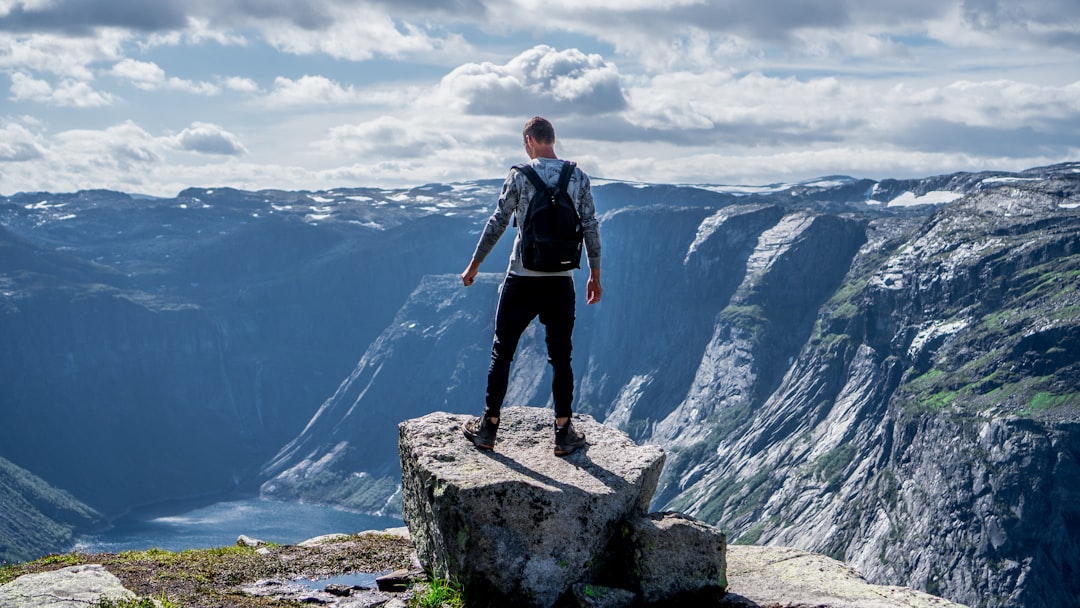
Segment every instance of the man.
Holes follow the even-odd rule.
[[[541,272],[525,268],[522,261],[520,229],[516,236],[498,305],[488,378],[485,409],[481,417],[469,421],[464,428],[464,435],[480,449],[489,450],[494,448],[501,407],[507,390],[510,368],[520,337],[531,321],[538,316],[545,328],[549,362],[553,371],[552,388],[555,416],[555,456],[566,456],[586,444],[585,435],[572,427],[573,373],[571,366],[572,334],[575,317],[576,300],[573,271]],[[497,207],[488,220],[468,266],[461,276],[465,287],[472,285],[482,263],[514,218],[518,227],[523,225],[529,203],[536,189],[525,174],[514,167],[505,180]],[[575,167],[567,190],[574,202],[581,222],[590,273],[587,285],[587,304],[600,302],[602,291],[600,279],[601,244],[589,178],[583,171]],[[526,123],[523,132],[525,150],[530,159],[529,163],[547,184],[556,185],[564,163],[554,154],[555,132],[551,122],[541,117],[534,117]]]

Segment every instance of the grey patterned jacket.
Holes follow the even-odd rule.
[[[512,168],[503,185],[498,205],[488,220],[472,257],[482,263],[515,217],[517,226],[522,226],[529,202],[534,194],[535,188],[526,176],[516,169]],[[584,231],[584,240],[589,267],[594,269],[599,267],[601,255],[601,246],[598,221],[596,217],[589,177],[578,167],[571,178],[567,191],[575,202]],[[573,271],[541,272],[525,269],[521,262],[520,237],[520,231],[515,238],[507,272],[514,276],[572,276]],[[553,185],[557,182],[564,160],[539,158],[530,161],[535,170],[546,183]]]

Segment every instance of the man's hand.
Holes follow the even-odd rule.
[[[471,286],[474,282],[479,270],[479,264],[476,260],[472,260],[466,269],[462,272],[461,276],[463,284],[466,287]]]
[[[590,275],[587,284],[587,304],[590,305],[594,304],[600,301],[602,296],[602,288],[600,280],[600,274],[599,269],[590,269]]]

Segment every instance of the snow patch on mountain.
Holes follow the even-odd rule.
[[[964,193],[960,192],[946,191],[933,191],[920,195],[907,191],[887,203],[887,207],[894,207],[943,204],[949,203],[963,197]]]

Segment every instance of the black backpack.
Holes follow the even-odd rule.
[[[529,270],[551,272],[579,269],[582,247],[583,231],[575,204],[568,192],[568,186],[576,165],[572,162],[564,162],[557,185],[553,187],[548,186],[530,165],[526,163],[515,165],[533,184],[536,191],[530,203],[520,230],[523,266]]]

